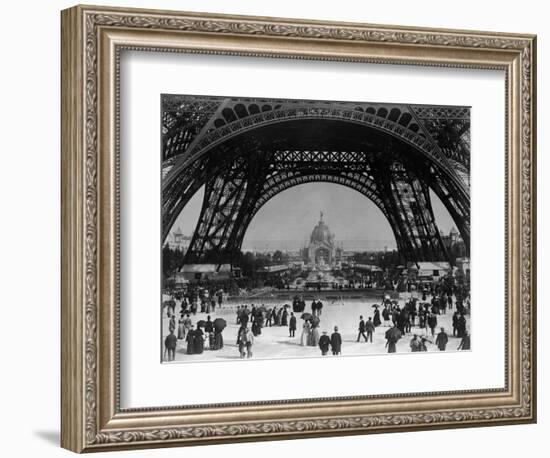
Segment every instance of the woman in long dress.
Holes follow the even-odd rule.
[[[303,329],[301,337],[301,345],[304,346],[308,345],[309,338],[311,325],[309,321],[308,320],[304,320]]]
[[[276,324],[277,326],[281,326],[282,318],[283,309],[281,308],[277,311],[276,320]]]
[[[318,327],[312,324],[311,327],[309,343],[310,346],[317,346],[319,342],[320,337]]]
[[[198,327],[194,332],[194,353],[197,354],[202,354],[204,350],[204,338],[202,330]]]
[[[178,332],[177,339],[180,340],[185,339],[185,320],[182,315],[182,317],[178,320]]]
[[[223,338],[222,331],[220,331],[216,330],[214,334],[214,349],[217,350],[223,348]]]
[[[174,332],[176,328],[176,322],[175,315],[172,315],[169,322],[169,332]]]
[[[379,310],[377,309],[375,309],[373,321],[374,326],[377,327],[381,325],[380,314]]]
[[[255,317],[254,315],[252,326],[252,332],[254,336],[257,336],[261,334],[261,319],[257,314]]]
[[[390,311],[386,304],[382,312],[382,314],[384,321],[384,326],[386,326],[386,327],[390,325]]]
[[[183,340],[186,340],[188,334],[192,328],[192,321],[189,315],[189,313],[187,313],[185,317],[184,319],[183,317],[183,332],[184,330]]]

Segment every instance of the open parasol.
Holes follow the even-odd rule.
[[[307,320],[311,319],[313,315],[307,312],[306,312],[301,315],[301,317],[302,319]]]
[[[213,322],[214,329],[218,332],[224,331],[223,330],[227,326],[227,322],[222,318],[216,318]]]
[[[400,331],[397,327],[393,327],[393,328],[388,329],[385,334],[386,339],[391,340],[389,341],[397,342],[402,336]]]

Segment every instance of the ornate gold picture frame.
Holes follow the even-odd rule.
[[[86,6],[78,6],[62,11],[62,305],[62,411],[61,440],[63,448],[81,452],[372,433],[536,422],[536,36],[527,35],[358,24]],[[193,406],[126,409],[120,407],[119,296],[119,189],[120,53],[125,50],[166,53],[189,53],[281,58],[296,59],[495,70],[505,71],[505,189],[506,214],[505,229],[505,388],[499,389],[344,397]]]

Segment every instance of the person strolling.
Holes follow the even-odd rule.
[[[359,320],[360,318],[358,330],[359,332],[357,338],[357,342],[360,342],[361,335],[365,340],[366,343],[368,339],[365,334],[365,322],[362,315],[361,317],[360,315]]]
[[[338,326],[334,326],[334,331],[331,336],[330,341],[333,355],[341,355],[342,339],[341,335],[338,331]]]
[[[365,324],[365,328],[367,336],[367,342],[373,343],[373,334],[375,331],[376,326],[370,316]]]
[[[449,339],[443,327],[441,327],[441,329],[440,333],[438,333],[436,340],[436,345],[440,351],[445,351]]]

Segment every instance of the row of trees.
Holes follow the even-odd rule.
[[[165,245],[162,250],[162,260],[163,278],[166,279],[171,276],[183,265],[184,261],[184,254],[182,250],[178,248],[174,249],[171,248],[167,245]]]
[[[393,250],[391,251],[378,251],[358,252],[353,254],[350,259],[352,261],[359,264],[370,264],[375,265],[381,268],[387,268],[394,267],[402,263],[402,260],[397,250]]]
[[[381,267],[382,269],[394,267],[401,264],[405,264],[405,260],[396,249],[391,251],[377,251],[361,252],[355,253],[351,256],[350,260],[360,264],[371,264]],[[459,242],[451,244],[447,249],[449,260],[452,265],[456,265],[456,259],[469,256],[468,251],[463,241],[459,241]]]
[[[254,253],[250,252],[240,253],[234,263],[241,268],[243,275],[253,277],[256,271],[265,267],[283,264],[287,264],[290,260],[288,255],[279,250],[272,253]]]

